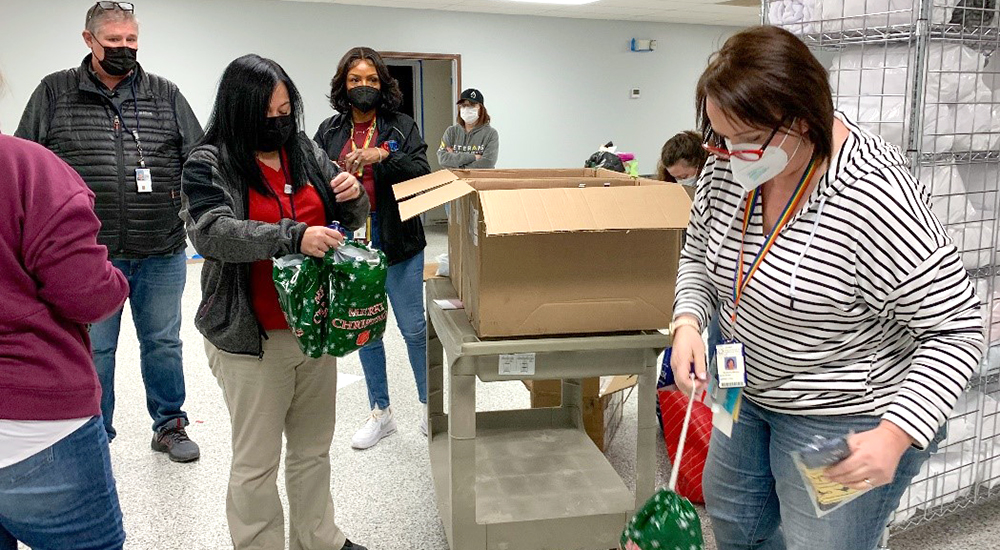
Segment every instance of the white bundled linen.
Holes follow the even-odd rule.
[[[955,106],[956,121],[955,138],[953,147],[956,152],[996,150],[1000,145],[1000,120],[998,108],[986,102],[974,104],[960,104]]]
[[[975,477],[974,456],[970,446],[970,452],[949,452],[933,455],[929,457],[900,500],[900,506],[894,517],[893,522],[898,524],[910,518],[919,510],[926,510],[947,504],[970,494]]]
[[[966,187],[958,170],[952,165],[921,167],[918,172],[918,179],[930,193],[932,210],[941,222],[947,226],[963,224],[977,219],[977,211],[968,199]]]
[[[907,100],[903,97],[864,97],[856,98],[836,97],[837,108],[860,125],[900,148],[906,148],[906,136],[909,120],[906,108]],[[938,134],[938,128],[954,128],[955,123],[953,107],[945,105],[928,105],[924,112],[922,150],[926,152],[943,152],[950,151],[954,144],[954,136],[949,133]]]
[[[907,88],[912,77],[908,69],[914,65],[911,49],[907,45],[848,47],[833,58],[830,69],[830,81],[835,96],[907,96]],[[927,103],[944,103],[973,102],[983,85],[980,73],[985,62],[985,57],[969,47],[957,44],[935,43],[928,48],[928,71],[924,97]]]
[[[993,470],[992,477],[1000,476],[999,446],[994,448],[991,438],[978,446],[975,441],[977,416],[985,415],[988,419],[997,414],[1000,403],[995,399],[978,391],[970,391],[960,397],[948,425],[948,436],[939,445],[939,451],[928,459],[900,500],[899,508],[892,521],[898,524],[910,518],[919,510],[927,510],[947,504],[970,494],[972,488],[978,479],[976,464],[977,457],[983,467],[990,468],[992,462],[997,461],[997,465]],[[984,436],[990,435],[984,431]],[[985,473],[990,473],[988,468]]]
[[[768,19],[771,24],[784,28],[795,34],[811,34],[819,31],[819,25],[817,21],[822,14],[820,0],[777,0],[769,3]]]
[[[994,220],[980,220],[952,226],[946,228],[947,232],[960,252],[963,264],[967,269],[971,270],[991,265],[993,261],[994,233]]]
[[[910,25],[916,23],[918,4],[921,0],[822,0],[822,32],[832,32],[854,30],[865,28]],[[932,24],[940,24],[948,22],[959,0],[947,0],[943,2],[936,0],[936,4],[946,4],[946,6],[934,6],[930,19]]]

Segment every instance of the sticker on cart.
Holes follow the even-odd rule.
[[[500,355],[499,360],[499,374],[516,376],[519,375],[535,375],[535,353],[524,353],[522,354],[510,354]]]

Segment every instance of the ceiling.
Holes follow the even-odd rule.
[[[599,0],[589,4],[576,6],[568,5],[523,3],[506,0],[285,0],[413,9],[426,9],[450,11],[592,19],[741,26],[755,25],[760,21],[760,0]]]

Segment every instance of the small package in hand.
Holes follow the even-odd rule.
[[[822,517],[864,494],[864,492],[833,482],[826,478],[826,470],[849,457],[851,453],[846,437],[831,439],[815,436],[814,441],[799,451],[790,454],[802,478],[815,510],[817,517]]]

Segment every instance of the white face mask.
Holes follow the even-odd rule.
[[[698,178],[696,175],[691,177],[677,180],[677,183],[687,186],[695,186],[697,182]]]
[[[747,161],[734,157],[730,157],[730,166],[734,178],[748,193],[780,174],[784,171],[790,161],[790,157],[781,147],[789,135],[785,134],[780,143],[767,146],[762,157],[755,161]],[[724,141],[729,151],[759,149],[761,145],[752,143],[734,144],[728,138]],[[801,139],[792,154],[793,157],[801,144]]]
[[[469,125],[475,124],[479,119],[480,114],[480,110],[478,106],[473,106],[469,107],[460,107],[460,117]]]

